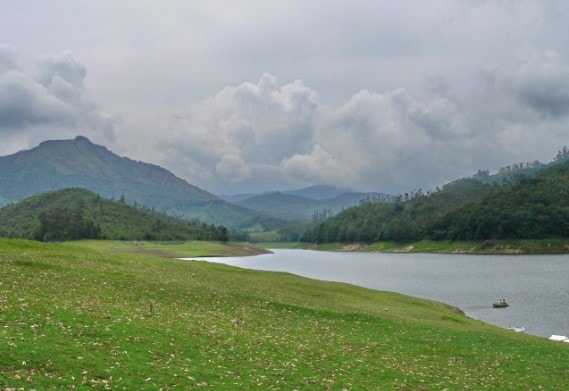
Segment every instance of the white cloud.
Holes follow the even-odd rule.
[[[161,144],[164,149],[175,152],[175,159],[184,159],[187,167],[186,174],[191,177],[200,176],[207,172],[220,176],[220,181],[235,180],[234,172],[228,169],[228,161],[238,162],[238,172],[245,177],[250,177],[249,173],[264,169],[268,166],[278,166],[282,160],[290,156],[290,151],[308,151],[312,148],[313,122],[317,115],[318,97],[314,91],[304,86],[302,82],[297,81],[279,88],[276,77],[264,73],[257,84],[244,83],[234,87],[227,87],[211,98],[191,107],[187,114],[177,116],[168,135]]]
[[[35,77],[18,64],[15,51],[0,47],[0,133],[43,142],[48,131],[48,137],[67,137],[82,134],[101,140],[112,140],[116,120],[106,113],[90,99],[83,83],[87,71],[68,51],[57,55],[39,57],[37,64],[37,73]]]
[[[243,159],[238,156],[234,155],[226,155],[221,157],[221,159],[216,165],[216,171],[222,176],[230,181],[234,182],[238,182],[242,181],[247,178],[251,177],[251,169]]]
[[[568,64],[555,53],[546,52],[485,73],[480,87],[459,99],[439,85],[421,100],[402,88],[380,94],[362,89],[339,107],[327,106],[320,103],[316,92],[298,81],[281,86],[271,74],[264,74],[257,84],[247,83],[224,89],[213,97],[190,108],[189,113],[176,123],[172,130],[173,142],[165,143],[176,159],[182,156],[198,171],[188,172],[188,178],[200,177],[200,170],[208,173],[209,186],[220,189],[229,179],[235,186],[256,184],[258,190],[270,188],[276,175],[284,186],[326,183],[368,190],[401,192],[416,188],[428,189],[474,172],[479,168],[494,168],[521,160],[547,160],[557,150],[562,128],[568,124],[564,117]]]

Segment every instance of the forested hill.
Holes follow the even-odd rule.
[[[304,234],[302,240],[309,242],[370,242],[383,240],[412,241],[425,239],[442,240],[534,239],[569,236],[569,161],[545,168],[529,176],[519,176],[500,185],[485,183],[473,178],[455,181],[434,192],[426,194],[416,194],[408,200],[402,199],[392,203],[363,202],[358,206],[348,209],[318,225]]]
[[[52,140],[43,142],[37,147],[11,155],[0,157],[0,200],[17,201],[35,194],[47,191],[73,187],[86,188],[104,197],[118,199],[124,197],[128,204],[136,203],[175,215],[198,219],[212,224],[223,224],[229,227],[242,228],[258,227],[271,229],[283,222],[246,208],[231,204],[179,178],[165,169],[155,165],[141,162],[118,156],[102,146],[94,144],[86,138],[79,136],[72,140]]]
[[[16,237],[48,241],[70,240],[87,238],[98,239],[129,240],[227,240],[227,229],[223,226],[217,226],[174,218],[144,207],[126,205],[122,199],[115,201],[106,199],[86,189],[73,188],[41,193],[0,209],[0,237]]]

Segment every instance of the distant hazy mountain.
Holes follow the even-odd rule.
[[[261,193],[245,193],[230,195],[221,194],[217,195],[217,196],[226,201],[233,203],[238,203],[242,201],[253,197],[274,193],[275,192],[269,191]]]
[[[280,192],[274,192],[254,196],[243,200],[238,203],[240,205],[266,213],[276,217],[290,221],[296,221],[310,219],[311,215],[319,206],[319,201],[299,196],[287,194]]]
[[[330,216],[339,212],[343,209],[356,205],[362,200],[368,198],[376,200],[390,199],[391,196],[379,193],[366,193],[350,192],[341,194],[329,199],[310,198],[297,195],[290,193],[302,193],[302,189],[294,192],[281,192],[265,193],[247,198],[239,202],[240,205],[289,221],[298,221],[311,219],[316,213],[322,215]],[[315,186],[307,189],[309,190],[304,194],[309,194],[315,197],[319,197],[325,194],[336,194],[335,189],[322,186]]]
[[[352,190],[347,188],[341,188],[325,185],[315,185],[295,190],[282,192],[286,194],[299,196],[312,199],[319,200],[331,199],[339,196],[346,193],[356,193]]]
[[[79,136],[73,140],[46,141],[33,149],[22,151],[12,155],[0,157],[0,200],[17,201],[38,193],[72,187],[86,188],[106,198],[123,198],[129,204],[135,203],[174,215],[198,219],[211,224],[224,224],[229,227],[248,228],[273,228],[279,225],[279,221],[238,205],[231,204],[179,178],[164,168],[118,156],[102,146],[94,144],[84,137]]]
[[[314,200],[332,199],[345,193],[353,193],[354,191],[350,189],[337,187],[326,185],[314,185],[311,186],[294,190],[280,191],[265,191],[261,193],[246,193],[230,195],[217,195],[221,198],[229,202],[237,203],[255,197],[269,195],[276,193],[280,193],[288,195],[298,196]]]

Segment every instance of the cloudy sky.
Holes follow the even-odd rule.
[[[569,0],[535,0],[259,0],[255,1],[185,0],[152,1],[140,0],[21,0],[0,2],[0,156],[31,148],[48,139],[67,139],[82,135],[120,155],[163,166],[193,184],[211,192],[228,194],[297,188],[313,184],[331,184],[360,190],[396,193],[417,189],[429,189],[486,168],[493,172],[510,163],[538,160],[548,163],[562,146],[569,144]]]

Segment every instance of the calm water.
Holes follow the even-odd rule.
[[[374,289],[391,291],[436,300],[459,307],[470,317],[502,327],[523,326],[528,334],[547,337],[553,334],[569,335],[569,255],[543,256],[507,256],[416,254],[346,253],[299,250],[274,250],[273,254],[245,257],[219,258],[201,258],[206,260],[251,269],[277,271],[284,271],[316,279],[345,282]],[[511,307],[504,309],[494,309],[491,304],[501,298],[506,298]]]

